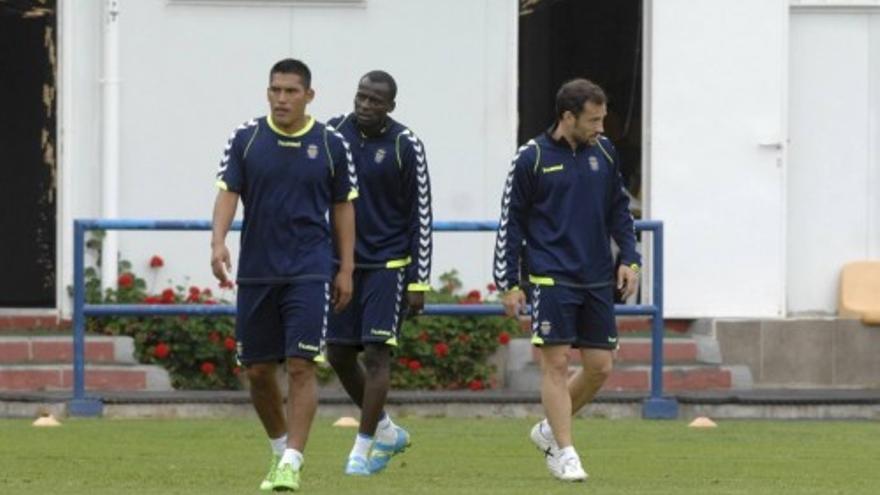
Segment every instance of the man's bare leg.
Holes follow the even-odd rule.
[[[287,417],[288,447],[303,453],[308,439],[310,429],[317,407],[317,387],[315,365],[312,361],[301,358],[294,357],[287,360],[288,384]]]
[[[568,383],[568,388],[572,405],[572,415],[576,414],[585,406],[590,403],[609,377],[613,367],[613,358],[612,351],[603,349],[581,348],[580,351],[582,367],[571,378]]]
[[[541,346],[542,357],[541,364],[542,373],[541,392],[542,403],[549,423],[560,448],[572,446],[571,429],[572,401],[568,388],[568,354],[570,349],[568,345]]]
[[[253,405],[268,436],[273,439],[282,437],[287,431],[282,395],[276,377],[277,364],[273,363],[256,363],[247,367],[246,371],[250,386],[250,394]]]

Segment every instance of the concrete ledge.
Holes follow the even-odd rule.
[[[830,318],[797,318],[776,320],[715,320],[714,333],[717,337],[724,365],[742,365],[750,368],[755,387],[776,388],[786,387],[815,388],[841,387],[880,388],[880,328],[868,326],[853,320]]]
[[[671,395],[679,401],[680,420],[705,415],[715,418],[763,419],[880,419],[880,390],[761,390],[733,392],[690,392]],[[104,418],[222,418],[239,417],[256,418],[246,391],[176,391],[132,393],[110,392],[99,394],[104,400]],[[441,392],[397,391],[390,394],[388,409],[396,416],[491,417],[540,417],[543,413],[538,394],[497,391],[475,392]],[[2,392],[0,396],[0,417],[19,417],[32,418],[44,411],[64,417],[69,393],[52,392],[32,393],[16,393]],[[645,393],[601,393],[594,403],[581,412],[580,417],[640,418]],[[343,393],[322,391],[318,413],[321,417],[357,416],[357,410]]]

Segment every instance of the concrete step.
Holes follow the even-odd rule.
[[[85,371],[85,386],[87,390],[96,391],[172,391],[169,374],[160,366],[146,365],[88,364]],[[71,364],[1,364],[0,369],[0,391],[36,391],[73,390],[73,370]]]
[[[740,390],[751,388],[751,376],[746,367],[740,366],[695,365],[683,366],[668,366],[664,366],[663,387],[664,391]],[[606,391],[649,391],[651,375],[650,365],[617,365],[601,390]],[[540,390],[541,371],[538,365],[533,363],[518,370],[507,370],[505,381],[508,390],[536,392]],[[570,366],[569,371],[571,376],[579,370],[580,366]]]
[[[664,390],[684,391],[695,390],[739,390],[752,388],[752,376],[747,366],[720,366],[721,360],[716,339],[696,334],[692,337],[664,339]],[[602,390],[617,391],[647,391],[650,387],[650,360],[651,338],[620,338],[620,347],[612,374]],[[505,388],[520,391],[538,391],[540,386],[540,351],[532,345],[527,337],[510,340],[504,371]],[[570,372],[574,373],[580,366],[580,356],[578,351],[574,350],[569,353]]]
[[[0,365],[11,364],[40,363],[45,364],[60,363],[69,364],[73,362],[73,345],[71,336],[32,336],[12,335],[6,336],[0,335]],[[85,343],[85,353],[86,361],[90,363],[103,363],[136,364],[134,356],[134,342],[131,337],[117,336],[87,336]]]
[[[649,333],[651,330],[651,318],[640,316],[617,316],[615,319],[618,332],[621,336],[625,336],[630,333]],[[664,332],[668,334],[681,335],[687,333],[692,327],[694,320],[686,319],[665,319],[663,323]],[[531,317],[527,315],[523,315],[519,317],[519,325],[524,335],[530,335],[531,331]]]
[[[700,363],[701,355],[697,341],[687,338],[680,338],[676,339],[664,339],[663,356],[665,363],[670,364]],[[616,356],[616,362],[622,364],[650,364],[652,342],[650,338],[620,338],[620,347]],[[578,349],[572,349],[569,354],[569,363],[574,364],[580,363],[580,354]],[[541,350],[535,347],[531,347],[532,361],[539,363]]]
[[[7,334],[15,334],[35,332],[55,332],[62,333],[70,330],[71,326],[70,320],[59,320],[57,310],[16,310],[0,309],[0,335]]]

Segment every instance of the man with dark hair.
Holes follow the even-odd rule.
[[[331,316],[327,339],[329,360],[348,394],[362,411],[359,429],[344,472],[350,475],[369,475],[385,468],[392,456],[404,450],[409,443],[409,433],[395,425],[383,409],[389,387],[391,350],[397,346],[400,326],[407,305],[411,313],[420,311],[424,304],[424,294],[429,288],[432,235],[431,192],[424,147],[412,131],[387,116],[395,108],[396,82],[387,72],[373,71],[360,78],[354,102],[354,113],[328,120],[351,144],[357,169],[360,194],[356,211],[357,230],[355,256],[354,297],[351,305],[340,314]],[[363,367],[357,359],[363,351]]]
[[[504,187],[500,225],[496,240],[494,275],[507,315],[516,316],[525,304],[525,296],[519,285],[520,278],[527,276],[532,288],[532,343],[541,349],[541,396],[546,418],[533,427],[530,438],[545,455],[547,466],[554,476],[565,481],[583,481],[587,475],[573,446],[570,418],[592,400],[612,370],[612,352],[618,345],[613,301],[615,287],[626,299],[637,291],[640,262],[627,196],[623,191],[617,154],[611,142],[601,134],[606,113],[606,95],[599,86],[585,79],[577,79],[562,85],[556,97],[557,121],[547,132],[531,140],[517,151]],[[579,348],[583,367],[568,380],[568,356],[570,347]],[[615,275],[609,238],[613,238],[621,249],[622,264]],[[527,259],[528,273],[518,273],[522,258]]]
[[[315,362],[323,360],[324,336],[330,304],[339,312],[351,300],[355,227],[352,200],[357,197],[357,178],[348,145],[340,134],[304,112],[314,96],[309,68],[299,60],[285,59],[272,66],[267,94],[271,113],[238,126],[228,140],[217,176],[218,194],[214,205],[211,264],[214,275],[223,283],[227,283],[232,262],[225,241],[240,198],[244,207],[238,274],[236,333],[239,360],[246,366],[252,401],[269,439],[273,454],[269,472],[259,487],[263,490],[298,490],[303,453],[317,405]],[[288,383],[287,410],[276,379],[277,364],[286,361]],[[334,243],[339,263],[331,282]]]

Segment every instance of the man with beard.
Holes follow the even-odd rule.
[[[614,307],[614,287],[626,299],[637,291],[640,262],[627,197],[622,187],[617,153],[609,140],[602,136],[607,97],[599,86],[585,79],[575,79],[563,85],[556,95],[556,123],[547,131],[518,149],[504,188],[500,223],[496,241],[494,275],[507,315],[516,316],[525,304],[525,294],[519,286],[521,278],[528,277],[531,286],[532,322],[532,343],[541,350],[541,397],[546,417],[531,430],[531,439],[545,455],[548,468],[555,477],[567,481],[584,481],[587,475],[574,448],[571,430],[571,417],[592,400],[612,370],[612,353],[618,346]],[[568,380],[568,355],[571,347],[579,349],[583,367]],[[620,248],[622,264],[615,274],[609,238],[614,239]],[[524,259],[528,273],[519,273]]]

